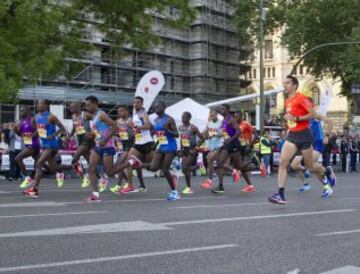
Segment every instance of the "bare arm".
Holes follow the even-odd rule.
[[[229,122],[229,123],[236,131],[235,135],[232,137],[231,137],[230,141],[232,141],[240,137],[241,133],[241,130],[237,122],[232,118]]]
[[[325,134],[330,134],[332,130],[333,126],[333,121],[327,117],[319,113],[317,113],[317,115],[316,119],[317,119],[324,122],[326,126],[325,132],[327,133]]]
[[[177,129],[176,124],[174,119],[170,117],[167,122],[167,124],[166,129],[168,133],[172,134],[175,138],[179,137],[179,134]]]
[[[66,133],[65,127],[64,126],[60,121],[55,115],[51,115],[48,119],[48,122],[53,123],[58,127],[58,129],[55,133],[54,135],[56,135],[54,136],[49,136],[50,138],[54,137],[58,135],[61,133]]]
[[[144,125],[137,127],[143,130],[149,130],[151,129],[151,125],[148,114],[147,113],[143,113]]]

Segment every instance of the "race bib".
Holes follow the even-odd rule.
[[[246,146],[247,145],[247,141],[246,140],[242,138],[240,141],[240,143],[242,146]]]
[[[123,128],[119,128],[118,133],[119,136],[121,140],[129,140],[129,136],[127,130]]]
[[[95,128],[92,129],[92,135],[93,133],[96,142],[99,142],[101,137],[101,135],[99,131]]]
[[[120,151],[124,150],[123,149],[123,146],[121,140],[117,139],[116,142],[116,148]]]
[[[222,131],[224,139],[230,139],[230,137],[226,130],[227,129],[223,129]]]
[[[23,138],[24,145],[32,145],[32,138],[31,134],[29,135],[30,134],[25,134],[24,133]]]
[[[157,131],[156,135],[158,143],[161,145],[166,145],[168,144],[168,140],[166,136],[164,131]]]
[[[144,138],[142,134],[140,129],[136,129],[135,132],[135,142],[143,142]]]
[[[297,125],[298,124],[294,121],[288,121],[287,124],[289,128],[295,128]]]
[[[77,126],[76,124],[75,130],[77,135],[82,135],[86,133],[86,131],[83,125],[82,124],[78,124]]]
[[[182,147],[190,147],[190,141],[188,135],[184,134],[182,135],[181,136],[181,143]]]
[[[217,130],[213,128],[211,128],[208,130],[208,134],[210,138],[212,138],[216,136],[217,134]]]
[[[41,124],[37,125],[37,131],[40,138],[47,138],[47,132],[45,126]]]

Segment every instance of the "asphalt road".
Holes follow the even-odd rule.
[[[276,177],[266,178],[252,177],[257,190],[253,193],[241,193],[242,183],[235,185],[227,178],[225,195],[216,196],[198,187],[202,178],[194,178],[194,194],[173,202],[165,201],[169,189],[163,178],[147,180],[148,192],[116,196],[108,192],[103,194],[101,203],[87,204],[83,201],[89,191],[80,189],[78,180],[67,180],[63,189],[57,189],[53,180],[45,180],[40,191],[40,199],[34,200],[22,196],[17,184],[0,181],[0,273],[124,273],[128,274],[153,273],[205,273],[210,274],[233,273],[339,273],[360,273],[360,173],[338,175],[338,183],[333,196],[327,199],[320,198],[321,186],[313,179],[313,188],[307,193],[301,193],[297,190],[300,184],[296,178],[290,177],[287,192],[288,205],[282,206],[269,204],[266,198],[276,190]],[[182,179],[179,189],[185,184]]]

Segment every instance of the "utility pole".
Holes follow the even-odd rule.
[[[259,123],[260,131],[262,131],[264,127],[264,114],[265,110],[264,89],[264,58],[263,54],[264,40],[264,29],[265,15],[264,4],[263,0],[259,0],[259,12],[260,16],[259,29],[259,54],[260,64],[259,68],[260,70],[259,75],[260,79],[260,108],[259,119],[260,119]]]

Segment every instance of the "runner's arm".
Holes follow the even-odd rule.
[[[102,112],[99,117],[101,120],[102,121],[106,124],[111,128],[111,130],[106,138],[105,137],[104,143],[105,143],[116,133],[117,129],[116,123],[109,117],[106,113]]]
[[[179,137],[178,128],[177,130],[176,124],[174,119],[170,117],[168,121],[167,120],[167,125],[166,129],[168,133],[172,134],[175,138]]]
[[[327,117],[319,113],[317,113],[317,117],[315,117],[319,120],[324,122],[326,126],[326,130],[325,131],[328,136],[331,132],[333,127],[333,121]]]
[[[140,126],[138,126],[139,129],[144,130],[149,130],[151,129],[151,125],[149,117],[147,113],[143,113],[144,125]]]
[[[58,134],[62,133],[66,134],[66,130],[64,126],[61,122],[55,115],[51,115],[48,120],[50,123],[54,123],[58,128],[58,130],[53,134],[56,136],[50,136],[47,138],[51,137],[54,137],[60,135]]]
[[[241,130],[238,124],[233,117],[229,122],[229,123],[236,131],[235,135],[229,139],[231,140],[229,141],[232,141],[239,138],[241,135]]]

